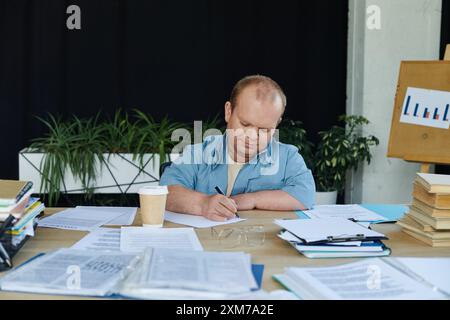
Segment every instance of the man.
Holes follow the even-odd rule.
[[[160,185],[167,185],[169,191],[166,208],[171,211],[203,216],[211,220],[222,221],[235,217],[236,211],[257,209],[268,210],[304,210],[312,207],[315,193],[315,185],[311,172],[306,166],[296,147],[281,143],[273,138],[275,130],[280,122],[286,106],[286,98],[280,86],[270,78],[258,75],[244,77],[234,87],[229,100],[225,104],[225,118],[227,129],[225,134],[207,137],[203,143],[186,147],[181,157],[167,168],[161,178]],[[216,186],[226,194],[218,194]]]

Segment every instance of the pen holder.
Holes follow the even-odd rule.
[[[7,229],[0,238],[0,242],[8,254],[12,262],[13,258],[26,242],[30,237],[29,235],[20,235],[16,236],[9,233]],[[5,261],[1,261],[0,257],[0,272],[10,269],[9,265]],[[37,223],[34,223],[33,227],[36,232]]]

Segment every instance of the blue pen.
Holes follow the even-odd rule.
[[[216,185],[215,188],[216,192],[222,195],[225,195],[223,191],[221,190],[219,186]],[[237,218],[241,218],[240,217],[237,212],[235,214]]]

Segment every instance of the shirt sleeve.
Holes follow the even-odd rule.
[[[177,160],[173,161],[171,165],[165,169],[160,179],[160,185],[181,185],[186,188],[193,190],[195,190],[196,183],[197,179],[198,165],[192,162],[192,157],[193,153],[192,146],[187,146],[184,150],[182,155]]]
[[[298,152],[298,148],[291,146],[289,149],[286,165],[284,185],[282,189],[300,202],[308,209],[312,209],[315,199],[315,182],[311,170],[308,169],[302,156]]]

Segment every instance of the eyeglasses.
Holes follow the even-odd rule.
[[[263,245],[265,241],[265,233],[264,226],[260,225],[243,227],[231,228],[219,228],[215,227],[211,228],[211,237],[215,240],[219,241],[220,245],[225,248],[234,248],[239,246],[243,246],[254,247]]]

